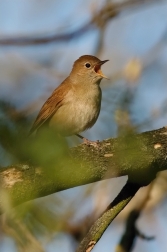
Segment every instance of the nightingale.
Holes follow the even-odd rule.
[[[74,62],[72,70],[69,76],[55,89],[51,95],[46,101],[42,107],[30,131],[30,134],[41,129],[44,125],[51,127],[59,134],[66,137],[67,136],[76,135],[81,138],[86,142],[90,141],[78,134],[92,127],[95,123],[100,113],[102,93],[101,91],[100,84],[102,78],[108,78],[101,72],[101,66],[109,60],[100,61],[97,57],[89,55],[83,55],[78,59]]]

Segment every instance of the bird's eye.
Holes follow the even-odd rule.
[[[90,63],[87,63],[85,64],[86,68],[90,68],[91,64],[90,66]]]

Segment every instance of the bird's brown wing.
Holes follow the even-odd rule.
[[[64,85],[66,81],[64,81],[57,89],[56,88],[50,97],[49,97],[42,107],[35,121],[30,130],[29,135],[31,134],[45,123],[48,119],[52,117],[55,112],[62,106],[64,98],[68,92],[69,90],[70,85]]]

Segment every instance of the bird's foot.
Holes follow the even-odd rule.
[[[97,148],[98,146],[99,148],[99,140],[95,141],[88,140],[87,138],[83,138],[83,143],[89,146],[93,146]]]
[[[77,136],[83,140],[83,143],[89,146],[91,145],[97,148],[99,148],[99,140],[95,141],[87,140],[89,139],[85,138],[82,136],[78,134],[75,135]]]

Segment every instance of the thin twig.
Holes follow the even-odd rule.
[[[99,12],[95,14],[89,22],[85,24],[80,28],[74,31],[68,33],[62,34],[54,34],[52,33],[51,35],[33,36],[32,35],[22,36],[17,35],[14,37],[1,38],[0,41],[0,45],[7,46],[12,46],[10,45],[18,46],[22,46],[44,44],[56,42],[65,42],[72,39],[76,37],[82,36],[85,32],[89,32],[88,31],[98,27],[104,27],[110,19],[114,18],[116,16],[123,10],[130,7],[141,5],[141,4],[145,6],[145,4],[155,3],[158,1],[152,0],[129,0],[119,3],[113,3],[111,2],[105,5],[104,6]]]
[[[129,182],[126,184],[118,195],[112,203],[108,206],[106,210],[101,216],[93,225],[86,236],[82,241],[77,251],[78,252],[90,252],[101,237],[107,228],[114,219],[123,209],[126,206],[136,193],[139,190],[140,186]]]

